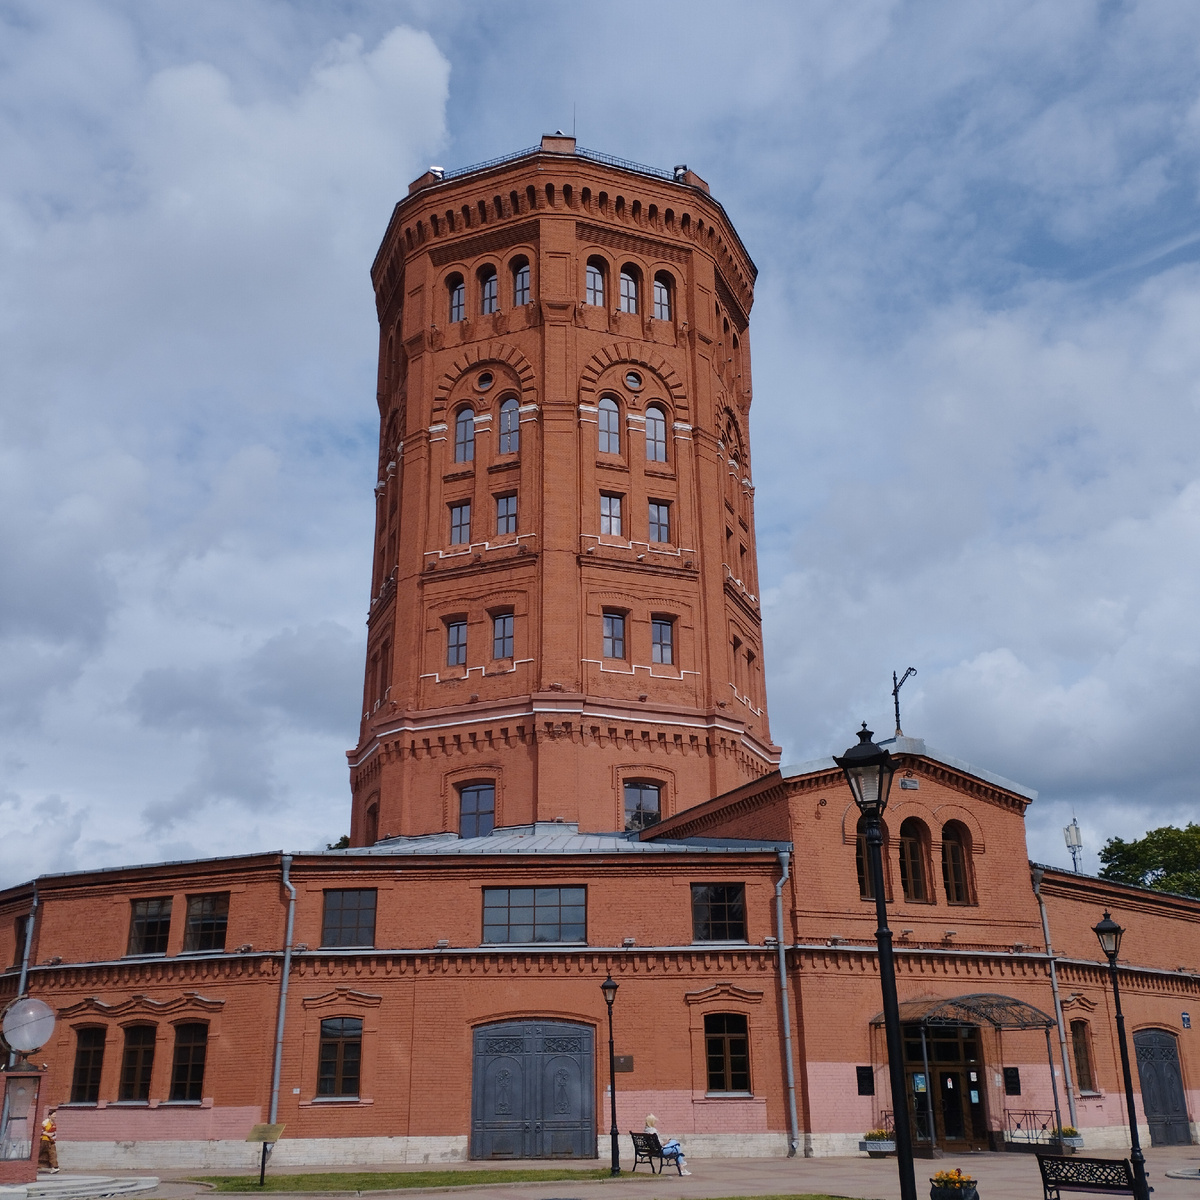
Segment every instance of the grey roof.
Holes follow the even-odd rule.
[[[380,841],[370,848],[349,849],[324,852],[333,855],[503,855],[554,854],[569,855],[592,854],[723,854],[790,850],[791,844],[731,838],[693,838],[641,841],[636,833],[580,833],[577,824],[560,822],[538,822],[533,824],[497,828],[489,836],[464,838],[450,832],[414,837],[395,837]]]
[[[922,756],[1035,801],[1039,795],[1037,791],[990,771],[976,767],[962,760],[928,747],[922,738],[899,737],[878,741],[878,745],[889,749],[896,754],[910,754]],[[780,772],[782,777],[788,779],[829,770],[836,770],[837,766],[832,756],[797,764],[781,765]]]

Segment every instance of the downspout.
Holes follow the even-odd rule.
[[[1066,1033],[1057,976],[1056,959],[1052,947],[1047,911],[1040,890],[1044,872],[1041,867],[1033,867],[1031,873],[1033,890],[1039,906],[1046,950],[1050,965],[1050,977],[1064,1073],[1064,1082],[1072,1127],[1078,1128],[1074,1084],[1068,1054]]]
[[[17,992],[18,997],[24,996],[26,991],[35,920],[39,902],[36,880],[34,881],[31,907],[26,924],[25,935]],[[18,1055],[15,1051],[10,1051],[8,1062],[10,1068],[15,1067]]]
[[[277,1119],[287,1000],[292,952],[296,890],[290,879],[291,854],[283,854],[281,858],[282,866],[282,882],[289,894],[285,941],[275,1043],[270,1105],[268,1124],[275,1124]]]
[[[787,941],[785,934],[782,893],[789,876],[789,851],[779,851],[778,856],[781,868],[781,876],[775,886],[775,895],[777,938],[782,1015],[784,1034],[784,1052],[787,1087],[790,1136],[788,1158],[794,1157],[800,1145],[795,1090],[789,997],[786,958]]]

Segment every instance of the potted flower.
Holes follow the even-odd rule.
[[[895,1145],[894,1134],[888,1130],[881,1128],[868,1131],[859,1143],[859,1151],[866,1151],[871,1158],[884,1158],[887,1154],[895,1152]]]
[[[1077,1128],[1070,1126],[1065,1126],[1060,1129],[1058,1139],[1062,1145],[1076,1149],[1082,1149],[1084,1144],[1083,1139]]]
[[[949,1170],[937,1172],[931,1179],[931,1200],[978,1200],[976,1181],[972,1176],[964,1175],[959,1167]]]

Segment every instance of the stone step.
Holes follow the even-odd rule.
[[[0,1187],[0,1200],[83,1200],[83,1198],[120,1196],[153,1190],[159,1185],[158,1177],[140,1176],[110,1177],[99,1175],[60,1174],[56,1175],[41,1174],[36,1181],[29,1184]]]

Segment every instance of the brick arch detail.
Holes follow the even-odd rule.
[[[683,383],[674,369],[664,357],[647,347],[642,347],[635,343],[613,343],[594,354],[583,367],[580,374],[580,398],[595,396],[600,375],[614,366],[630,364],[638,366],[657,375],[666,387],[672,403],[677,411],[687,408],[687,399]]]
[[[516,347],[503,343],[486,343],[464,347],[462,353],[443,375],[436,388],[434,402],[434,409],[446,407],[451,390],[467,372],[487,363],[506,365],[516,372],[519,380],[522,401],[535,399],[536,393],[536,373],[531,363]]]

